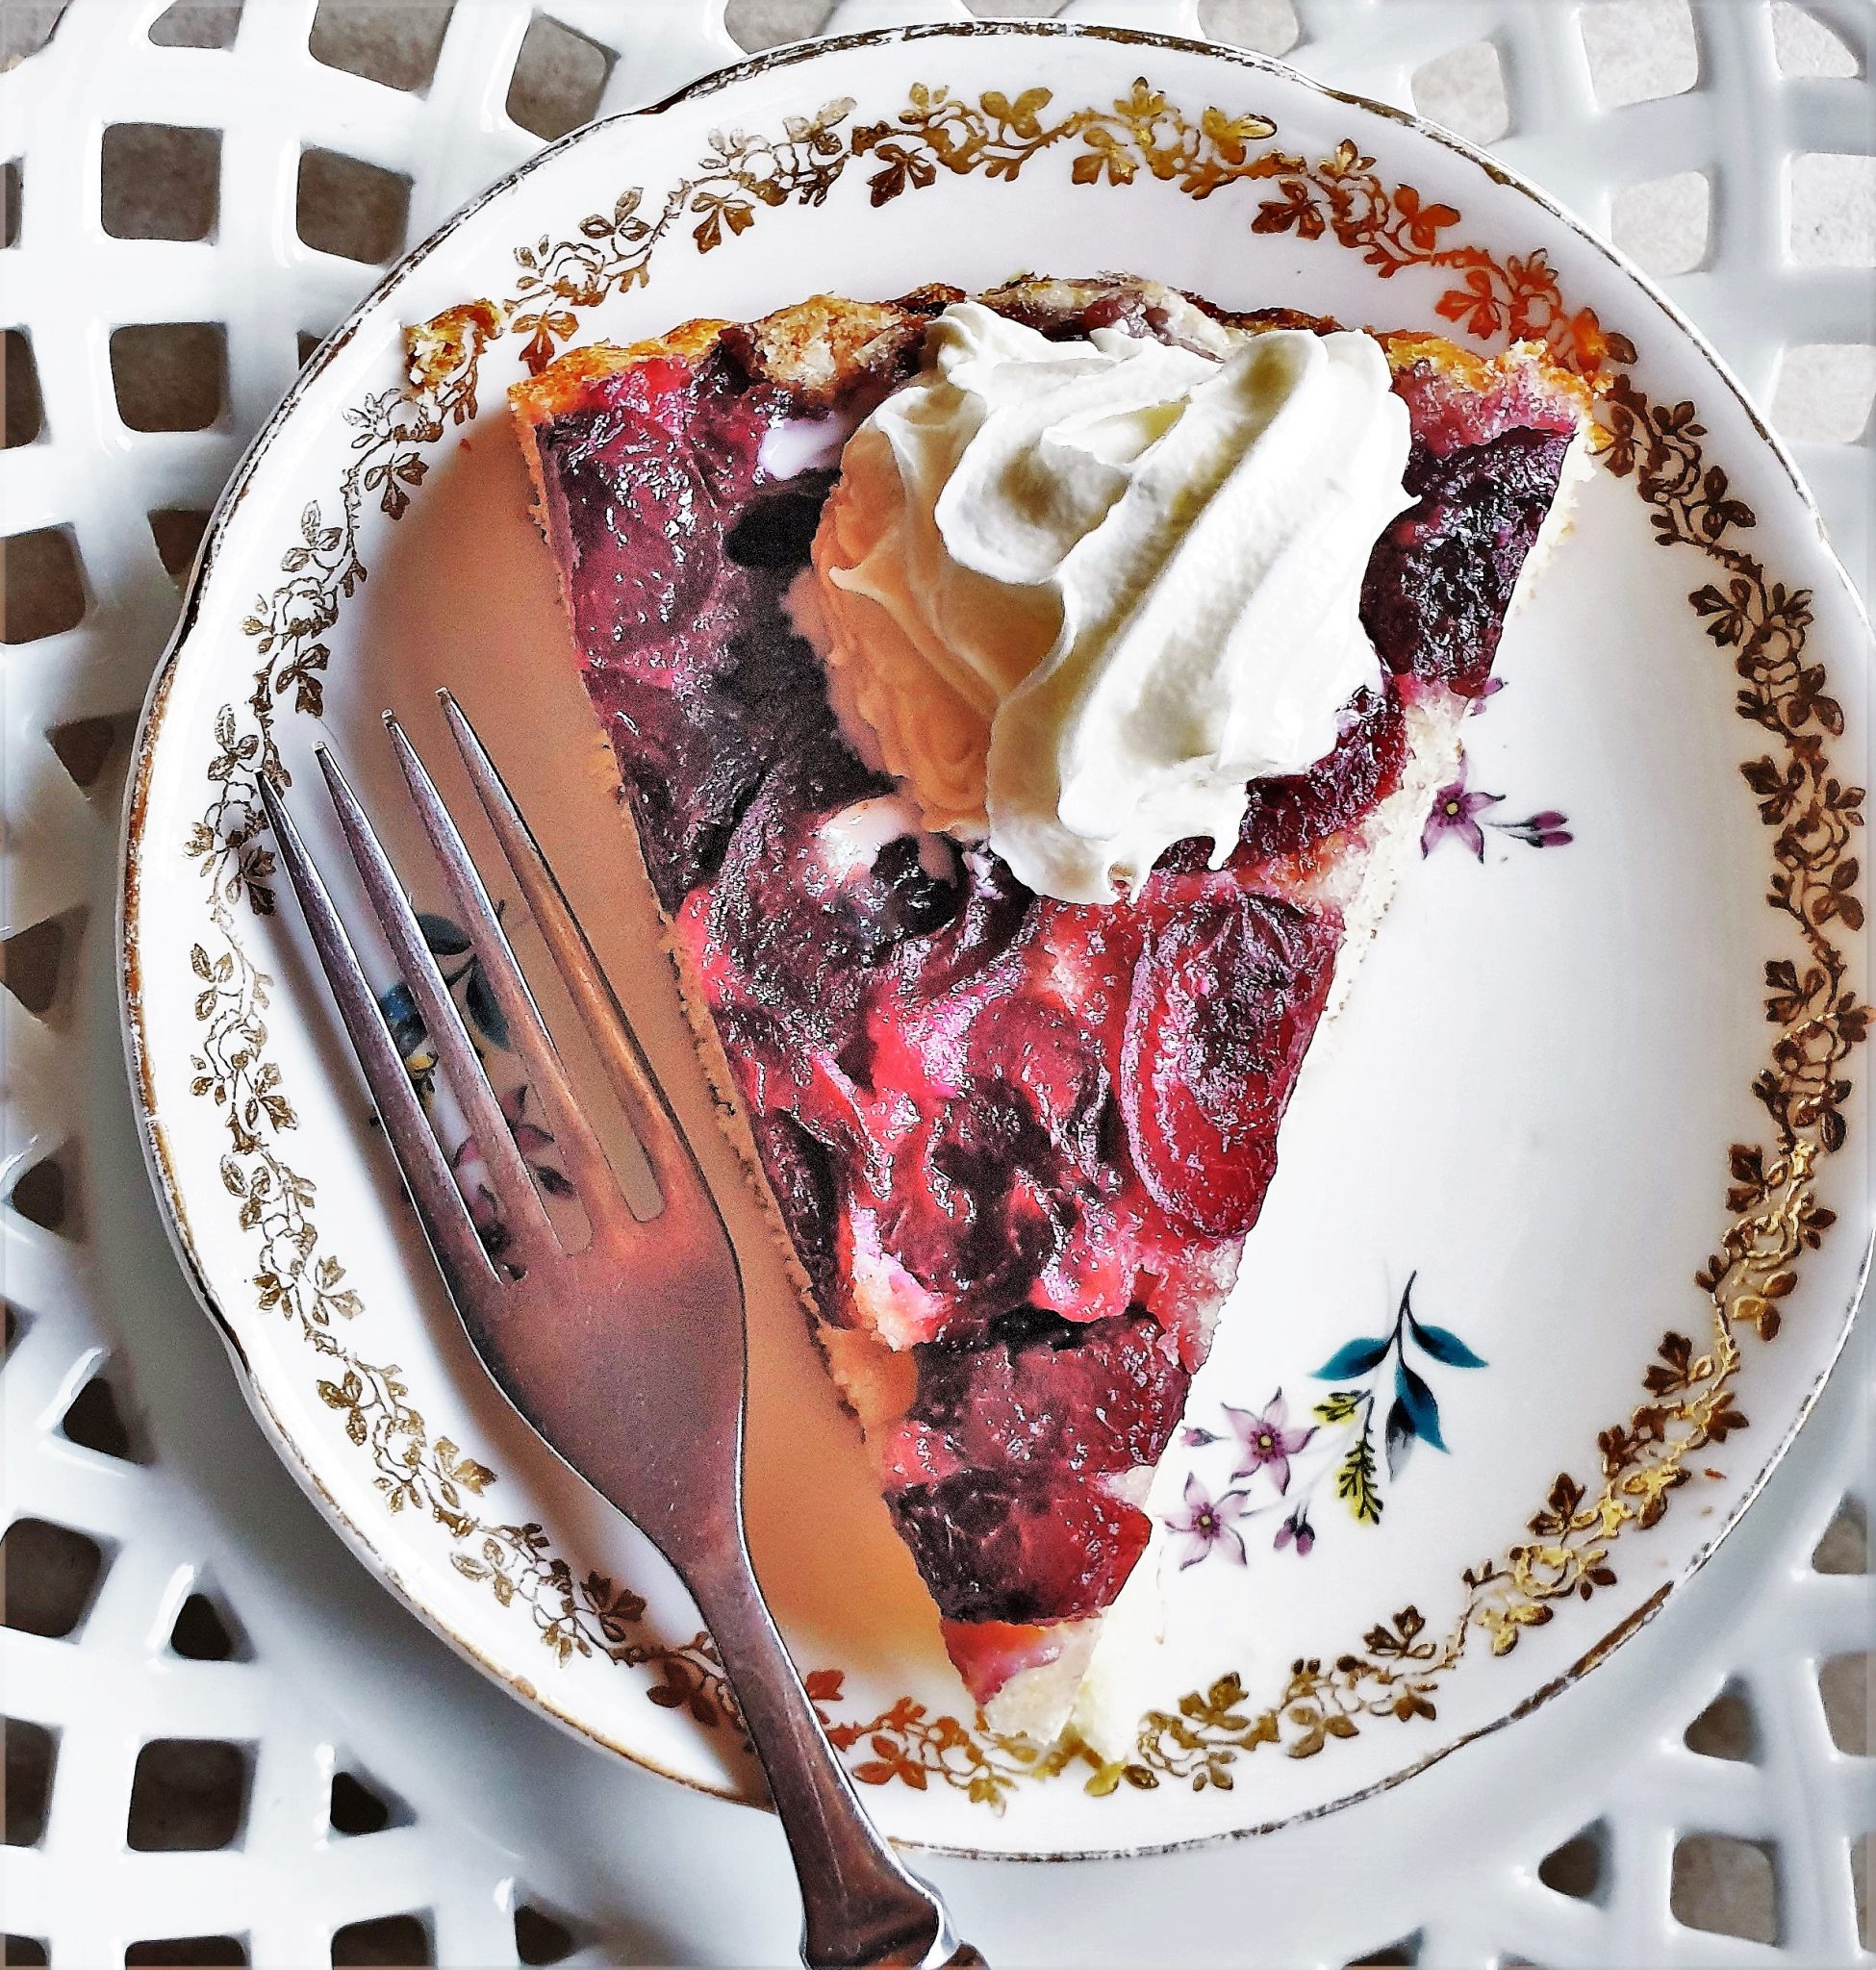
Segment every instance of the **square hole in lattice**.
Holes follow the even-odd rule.
[[[1658,277],[1669,277],[1694,270],[1707,259],[1711,218],[1711,183],[1704,172],[1687,171],[1628,187],[1614,194],[1610,234],[1614,243],[1647,272]]]
[[[224,1660],[245,1658],[249,1654],[240,1629],[229,1612],[209,1594],[200,1590],[190,1594],[179,1610],[169,1637],[169,1646],[176,1654],[191,1660]]]
[[[1772,20],[1775,54],[1781,73],[1791,77],[1852,78],[1859,76],[1863,67],[1855,51],[1830,27],[1791,0],[1772,0]]]
[[[152,511],[147,517],[159,556],[166,571],[180,584],[190,572],[210,517],[206,510],[171,508]]]
[[[1802,265],[1868,267],[1876,264],[1876,157],[1864,154],[1811,152],[1795,157],[1789,164],[1787,242],[1795,260]]]
[[[1760,1756],[1761,1747],[1756,1720],[1742,1691],[1730,1683],[1686,1730],[1684,1741],[1689,1749],[1701,1755],[1734,1761],[1754,1761]]]
[[[77,1153],[73,1146],[67,1143],[29,1166],[13,1182],[6,1200],[22,1218],[45,1230],[81,1242],[85,1229],[76,1176]]]
[[[1772,1850],[1764,1845],[1714,1834],[1695,1834],[1681,1839],[1674,1852],[1670,1902],[1671,1914],[1686,1927],[1768,1944],[1778,1940],[1777,1882]]]
[[[1788,247],[1800,265],[1876,265],[1876,156],[1832,153],[1805,153],[1790,161],[1788,186]]]
[[[31,343],[23,330],[7,329],[0,338],[0,402],[4,407],[4,447],[10,448],[34,442],[43,429],[43,405]]]
[[[1413,106],[1423,115],[1475,143],[1489,144],[1506,136],[1510,126],[1509,108],[1499,53],[1491,42],[1482,40],[1455,49],[1415,70],[1410,81]]]
[[[805,8],[796,0],[728,0],[724,17],[725,30],[743,50],[752,54],[779,44],[822,32],[832,7],[824,0],[816,0],[812,8]]]
[[[1772,421],[1787,440],[1817,442],[1854,442],[1862,437],[1876,400],[1876,345],[1861,344],[1802,344],[1786,349],[1781,359],[1771,404]],[[1860,1566],[1829,1570],[1863,1571]]]
[[[0,71],[9,68],[36,54],[47,43],[65,10],[68,0],[11,0],[11,4],[0,6]]]
[[[1833,1740],[1840,1751],[1856,1755],[1870,1755],[1875,1749],[1870,1736],[1869,1706],[1870,1684],[1876,1656],[1864,1653],[1840,1655],[1823,1664],[1818,1675],[1819,1690]]]
[[[66,1409],[60,1425],[61,1432],[72,1443],[105,1456],[135,1462],[147,1460],[147,1444],[142,1432],[110,1376],[101,1373],[90,1377]]]
[[[4,1626],[55,1640],[69,1635],[78,1628],[92,1601],[105,1565],[105,1554],[98,1541],[83,1532],[33,1517],[13,1521],[0,1543],[0,1576],[4,1576]]]
[[[21,162],[14,159],[0,163],[0,250],[16,246],[19,235],[19,217],[22,185]]]
[[[319,63],[409,92],[422,91],[433,78],[454,0],[402,0],[394,7],[386,7],[377,0],[318,0],[309,38],[309,51]]]
[[[226,1848],[236,1841],[245,1818],[251,1755],[246,1746],[216,1740],[172,1738],[154,1740],[142,1746],[135,1767],[127,1828],[127,1843],[135,1851],[207,1851]]]
[[[33,1017],[48,1021],[63,1009],[70,970],[66,960],[75,949],[77,934],[83,922],[83,912],[73,912],[28,926],[0,943],[0,983]]]
[[[39,1725],[6,1717],[3,1723],[5,1751],[4,1843],[9,1846],[36,1846],[43,1836],[49,1806],[55,1757],[55,1743],[51,1733]]]
[[[590,120],[597,109],[614,59],[613,54],[546,14],[535,15],[524,38],[506,97],[506,113],[516,123],[545,139],[554,139]]]
[[[40,1939],[13,1934],[0,1935],[0,1965],[11,1966],[37,1966],[37,1970],[42,1970],[49,1962],[46,1945]]]
[[[322,336],[310,331],[299,331],[297,335],[297,346],[299,365],[303,369],[323,340]]]
[[[410,1825],[413,1817],[407,1806],[386,1786],[355,1770],[335,1770],[329,1793],[329,1824],[334,1831],[351,1838],[378,1832],[393,1826]]]
[[[46,528],[0,539],[0,644],[25,644],[71,629],[85,617],[86,598],[79,562],[69,529]]]
[[[226,397],[226,330],[216,322],[136,324],[117,328],[110,339],[110,361],[118,414],[128,428],[144,431],[196,430],[212,426],[221,415]]]
[[[520,1903],[515,1908],[514,1923],[517,1952],[522,1964],[533,1966],[545,1966],[561,1962],[578,1948],[578,1940],[571,1929],[560,1919],[534,1906]]]
[[[411,1966],[434,1964],[435,1957],[428,1927],[422,1916],[414,1913],[375,1918],[343,1926],[333,1934],[330,1959],[336,1970],[347,1970],[347,1966]]]
[[[393,259],[402,245],[408,218],[410,178],[345,155],[317,147],[301,152],[295,222],[298,237],[313,249],[362,263],[376,264]]]
[[[1385,1947],[1353,1960],[1346,1966],[1346,1970],[1411,1970],[1418,1961],[1418,1938],[1414,1937]]]
[[[103,134],[101,170],[101,218],[105,232],[120,239],[205,240],[214,230],[217,214],[221,138],[219,131],[160,124],[127,123],[109,126]]]
[[[241,13],[241,0],[176,0],[149,28],[149,39],[158,45],[213,49],[233,47]]]
[[[1685,93],[1699,80],[1699,53],[1689,0],[1597,0],[1584,9],[1578,18],[1595,91],[1602,104],[1611,107]]]
[[[1843,1575],[1860,1575],[1869,1572],[1868,1533],[1866,1514],[1860,1500],[1845,1498],[1813,1553],[1812,1564],[1817,1572]]]
[[[152,1966],[152,1970],[194,1970],[200,1966],[241,1966],[250,1961],[243,1940],[231,1934],[168,1938],[133,1943],[126,1949],[124,1959],[127,1970],[137,1970],[137,1966]]]
[[[1600,1823],[1583,1831],[1546,1856],[1538,1867],[1539,1880],[1555,1892],[1574,1899],[1594,1900],[1602,1883],[1607,1838]]]
[[[1876,1910],[1872,1910],[1870,1897],[1871,1861],[1876,1858],[1876,1833],[1865,1832],[1852,1840],[1850,1856],[1858,1932],[1865,1949],[1876,1949]]]
[[[1201,20],[1206,34],[1214,38],[1275,57],[1286,54],[1300,39],[1301,28],[1291,0],[1201,0]]]
[[[30,1323],[9,1302],[0,1302],[0,1314],[4,1314],[4,1358],[10,1359],[14,1347],[25,1332]]]
[[[75,784],[104,805],[115,808],[115,784],[127,763],[137,721],[136,713],[75,720],[49,729],[46,741]]]

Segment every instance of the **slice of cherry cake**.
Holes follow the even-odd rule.
[[[863,1429],[890,1511],[936,1603],[952,1660],[1000,1723],[1052,1734],[1064,1724],[1100,1620],[1147,1547],[1146,1485],[1171,1438],[1273,1174],[1279,1127],[1313,1032],[1337,1002],[1458,754],[1458,722],[1487,682],[1506,614],[1573,466],[1587,392],[1527,348],[1487,361],[1432,337],[1382,337],[1412,430],[1405,511],[1372,550],[1361,611],[1386,680],[1350,704],[1335,749],[1305,774],[1255,784],[1234,853],[1215,869],[1206,842],[1179,844],[1128,900],[1074,905],[1029,892],[991,849],[922,831],[917,805],[843,738],[800,592],[848,432],[918,365],[929,318],[960,295],[935,289],[888,305],[817,297],[750,324],[689,323],[656,343],[574,351],[512,393],[590,696],[609,734],[698,1039],[791,1252],[820,1344]],[[1222,354],[1265,326],[1332,327],[1284,312],[1232,318],[1151,282],[1025,280],[979,298],[1056,340],[1109,325]]]

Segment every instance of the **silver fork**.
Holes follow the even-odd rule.
[[[590,1243],[573,1251],[562,1245],[393,867],[342,772],[322,746],[317,754],[353,861],[486,1165],[505,1235],[496,1265],[476,1229],[324,885],[278,795],[263,776],[260,796],[346,1028],[457,1312],[490,1375],[548,1446],[653,1541],[685,1582],[714,1637],[791,1849],[804,1904],[803,1960],[812,1966],[969,1965],[983,1959],[956,1938],[941,1898],[901,1864],[874,1828],[831,1750],[764,1602],[747,1552],[741,1500],[747,1350],[742,1282],[731,1242],[690,1145],[531,831],[461,708],[442,692],[443,711],[480,804],[649,1163],[662,1198],[658,1213],[642,1223],[628,1205],[463,842],[423,765],[391,713],[384,720],[420,820],[591,1226]]]

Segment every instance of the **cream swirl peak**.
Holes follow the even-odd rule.
[[[1333,747],[1343,708],[1381,673],[1358,615],[1362,575],[1377,536],[1411,501],[1403,487],[1409,425],[1379,343],[1363,333],[1274,331],[1236,341],[1218,356],[1101,328],[1086,341],[1056,342],[975,302],[959,302],[933,322],[920,375],[885,400],[850,438],[814,548],[815,593],[800,614],[827,659],[834,705],[858,748],[908,783],[928,826],[989,842],[1029,888],[1071,901],[1106,901],[1141,881],[1172,842],[1209,836],[1221,859],[1236,839],[1250,780],[1304,770]]]

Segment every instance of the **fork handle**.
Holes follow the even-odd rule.
[[[941,1897],[908,1871],[874,1828],[831,1747],[771,1616],[745,1554],[734,1553],[685,1568],[688,1583],[716,1644],[768,1783],[798,1874],[805,1914],[801,1957],[810,1970],[874,1970],[874,1966],[914,1966],[914,1970],[983,1964],[984,1958],[957,1939]]]

